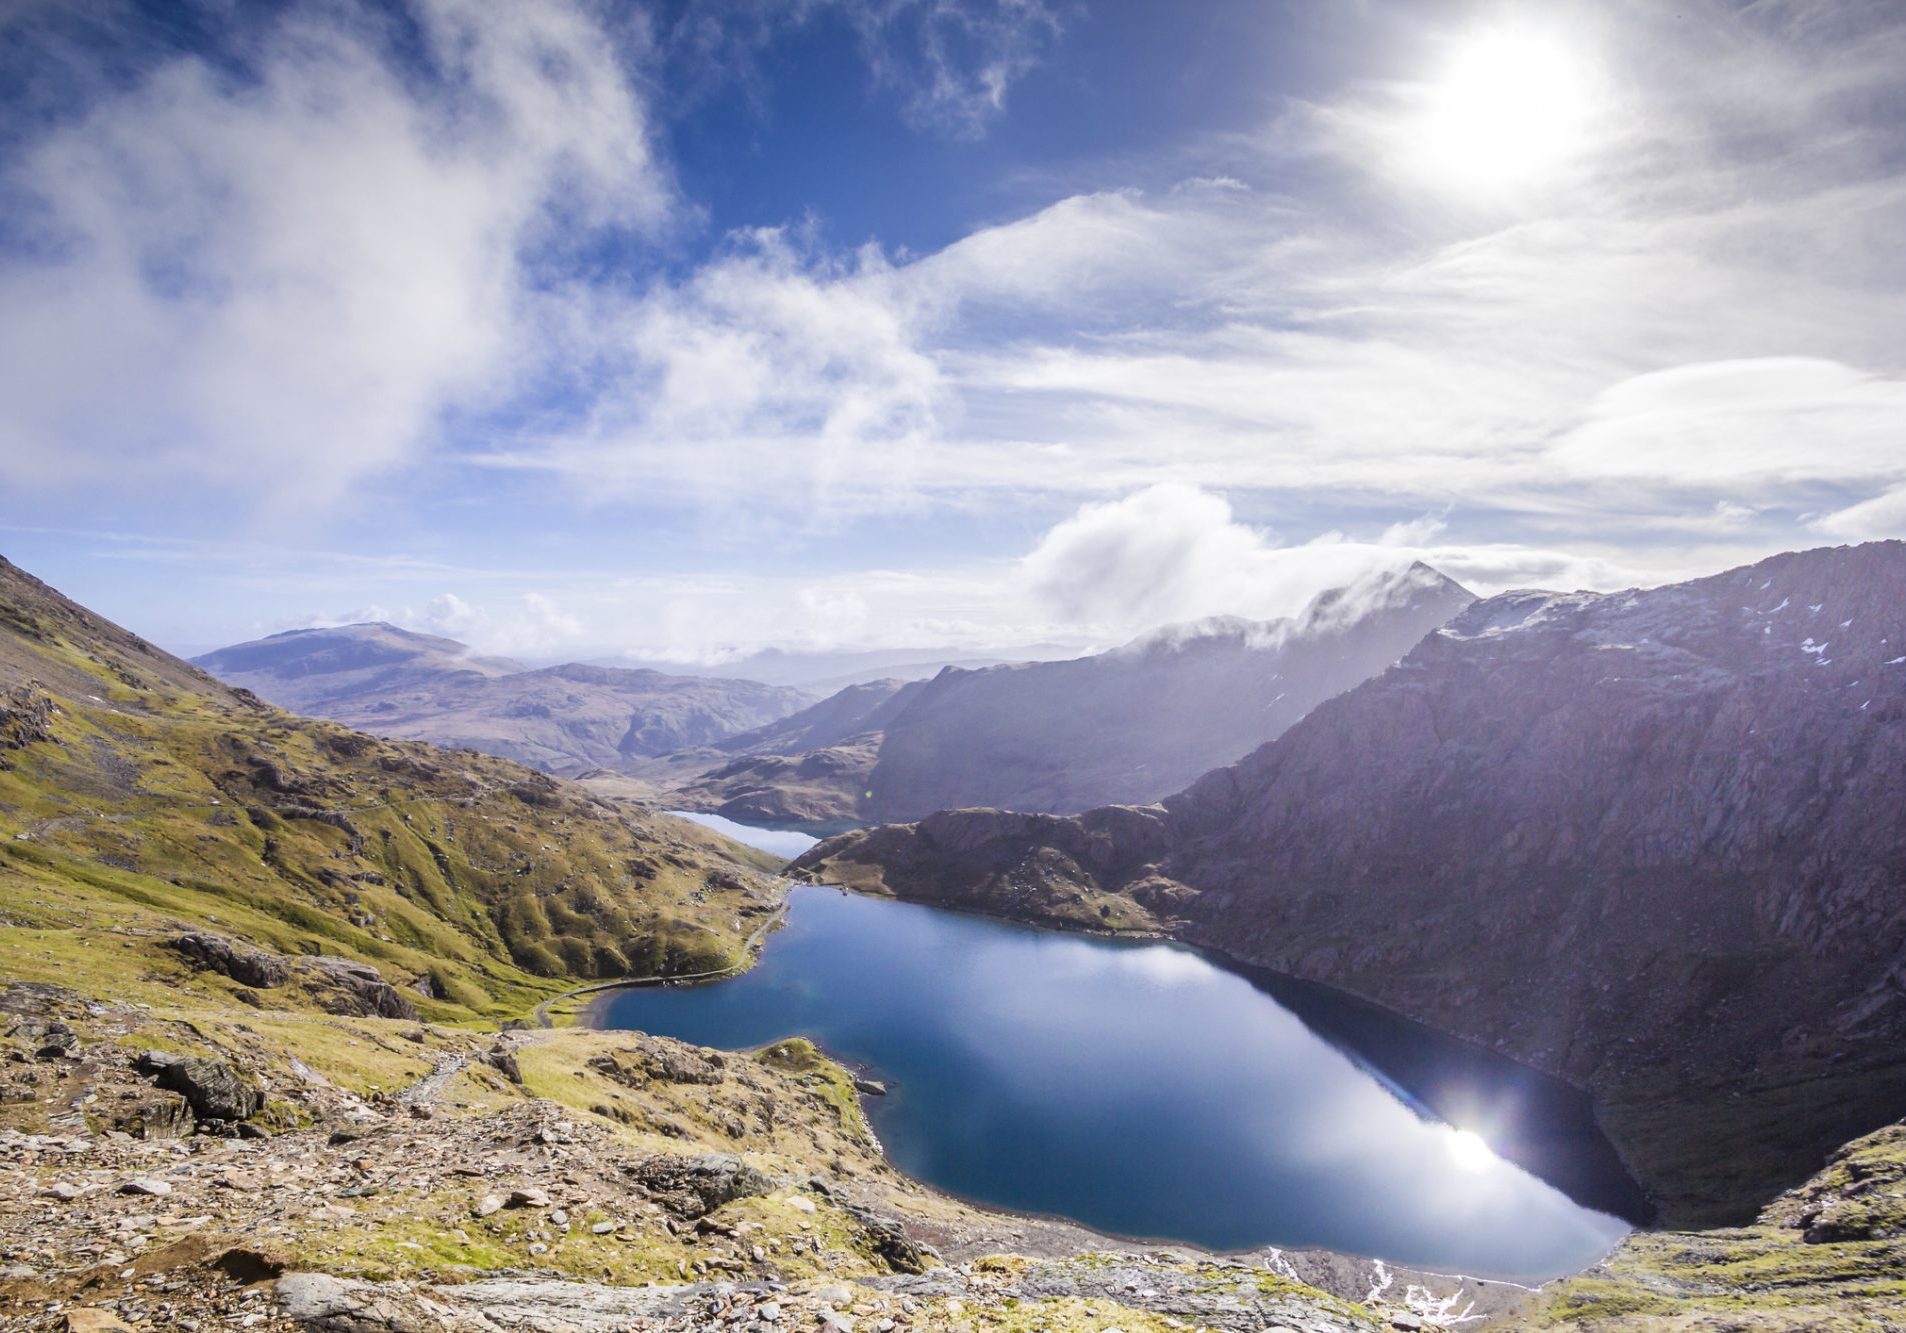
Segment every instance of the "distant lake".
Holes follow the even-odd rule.
[[[762,828],[739,823],[719,815],[684,811],[666,811],[671,815],[694,822],[754,848],[791,860],[818,843],[818,838],[803,832]]]
[[[1181,946],[1079,937],[811,886],[792,890],[788,924],[768,938],[760,963],[744,976],[702,986],[617,991],[603,1009],[604,1024],[735,1050],[801,1034],[891,1085],[891,1094],[864,1103],[892,1162],[915,1177],[978,1203],[1070,1218],[1106,1233],[1228,1249],[1317,1246],[1428,1268],[1527,1281],[1573,1272],[1596,1261],[1628,1227],[1491,1153],[1479,1136],[1537,1144],[1578,1196],[1617,1210],[1635,1197],[1576,1095],[1517,1066],[1320,988],[1295,986],[1283,998]],[[1434,1118],[1428,1104],[1473,1106],[1477,1121],[1461,1131]]]

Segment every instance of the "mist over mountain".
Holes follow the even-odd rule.
[[[1381,670],[1474,599],[1463,587],[1419,563],[1320,594],[1296,618],[1267,622],[1226,619],[1158,630],[1110,652],[1064,661],[943,670],[929,681],[860,685],[768,727],[722,741],[718,751],[741,756],[679,786],[675,798],[735,818],[816,822],[916,818],[937,809],[977,804],[1035,812],[1075,812],[1098,804],[1152,801],[1279,733],[1321,701]]]

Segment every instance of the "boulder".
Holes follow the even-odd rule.
[[[354,1016],[415,1020],[418,1016],[412,1005],[371,965],[335,956],[319,956],[302,961],[322,992],[321,1001],[330,1012]]]
[[[216,972],[249,987],[272,988],[285,984],[291,973],[289,961],[283,957],[246,947],[231,939],[210,933],[191,932],[170,940],[170,946],[198,968]]]
[[[775,1187],[774,1180],[733,1154],[682,1156],[663,1154],[648,1159],[632,1170],[635,1182],[669,1210],[687,1218],[699,1217],[736,1199],[767,1194]]]
[[[79,1045],[79,1036],[63,1022],[54,1021],[47,1026],[40,1039],[36,1054],[38,1058],[47,1060],[64,1058],[75,1052]]]
[[[156,1090],[149,1095],[128,1105],[116,1109],[111,1115],[111,1127],[139,1139],[148,1140],[180,1138],[190,1134],[195,1124],[193,1110],[185,1098],[176,1092]]]
[[[182,1095],[199,1119],[242,1121],[255,1114],[262,1106],[263,1098],[257,1088],[224,1060],[194,1057],[163,1057],[151,1061],[143,1055],[140,1064],[152,1067],[160,1086]]]

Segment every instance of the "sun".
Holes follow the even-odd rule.
[[[1444,1143],[1452,1161],[1458,1170],[1468,1173],[1477,1173],[1486,1169],[1498,1159],[1485,1140],[1473,1131],[1461,1129],[1452,1129]]]
[[[1597,112],[1597,99],[1586,56],[1559,32],[1532,26],[1497,26],[1473,31],[1457,41],[1439,73],[1425,88],[1406,130],[1405,154],[1412,169],[1452,190],[1483,195],[1509,193],[1545,182],[1582,153]]]

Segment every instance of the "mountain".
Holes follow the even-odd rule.
[[[1609,1135],[1673,1222],[1734,1219],[1813,1168],[1827,1148],[1899,1114],[1906,1094],[1906,544],[1889,542],[1788,554],[1692,583],[1609,595],[1512,592],[1474,604],[1379,676],[1320,706],[1281,737],[1153,808],[1101,807],[1073,819],[969,809],[830,839],[796,864],[847,883],[1006,915],[1092,925],[1116,903],[1143,907],[1156,927],[1246,962],[1340,987],[1572,1081],[1592,1092]]]
[[[948,666],[975,669],[1008,661],[1043,660],[1067,656],[1067,650],[1053,643],[1033,643],[982,653],[971,650],[951,652],[943,648],[901,646],[876,649],[803,649],[767,648],[712,663],[676,659],[618,656],[591,660],[591,664],[626,669],[652,669],[675,675],[690,676],[721,674],[799,688],[812,693],[828,692],[852,685],[890,679],[903,681],[929,678]]]
[[[812,701],[802,691],[750,681],[568,664],[530,670],[508,659],[475,656],[460,642],[377,623],[285,632],[195,658],[195,664],[280,706],[392,737],[479,750],[561,774],[625,766],[632,760],[700,745],[771,722]]]
[[[772,902],[768,860],[677,820],[628,814],[546,775],[501,759],[386,740],[281,712],[102,620],[0,558],[0,929],[36,935],[49,982],[115,966],[136,975],[179,970],[179,950],[206,961],[227,993],[241,973],[266,995],[293,978],[331,992],[355,973],[388,1010],[466,1018],[488,1012],[520,1013],[526,998],[555,992],[573,979],[698,971],[732,960]],[[186,936],[245,937],[244,946],[177,944]],[[96,943],[109,929],[128,930],[126,955]],[[330,958],[323,967],[282,959]]]
[[[884,682],[854,687],[780,722],[724,740],[694,779],[678,782],[669,799],[745,821],[857,822],[917,818],[937,809],[981,805],[1037,812],[1076,812],[1099,804],[1154,801],[1281,732],[1324,699],[1379,672],[1473,600],[1473,594],[1419,563],[1320,595],[1296,618],[1271,622],[1224,619],[1160,630],[1110,652],[1066,661],[1022,663],[973,671],[947,668],[926,682]]]

